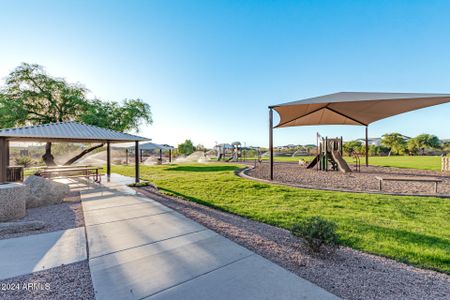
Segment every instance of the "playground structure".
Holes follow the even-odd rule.
[[[238,141],[237,141],[230,144],[219,144],[215,146],[215,150],[217,151],[217,161],[221,161],[222,160],[228,162],[232,161],[237,163],[242,156],[242,147],[240,142]],[[228,158],[227,155],[231,155]]]
[[[356,125],[365,127],[365,166],[369,167],[369,159],[368,128],[370,124],[383,119],[404,113],[428,107],[450,102],[450,94],[414,93],[383,93],[353,92],[341,92],[285,103],[278,104],[269,106],[269,140],[270,162],[269,177],[272,181],[274,177],[274,166],[273,155],[274,151],[273,142],[273,129],[277,128],[301,126],[314,125]],[[278,125],[274,126],[273,110],[277,112],[280,117]]]
[[[446,157],[444,155],[441,159],[441,171],[444,172],[450,172],[450,157]]]
[[[317,150],[318,152],[316,156],[307,166],[308,169],[311,169],[315,166],[317,166],[318,170],[327,171],[329,170],[338,171],[338,170],[344,173],[351,173],[352,171],[346,162],[342,157],[343,149],[343,138],[335,138],[321,137],[319,133],[317,133]]]

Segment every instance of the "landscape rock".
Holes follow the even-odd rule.
[[[11,183],[7,184],[0,184],[0,222],[8,221],[10,220],[22,218],[26,215],[26,199],[28,198],[29,194],[27,187],[25,185],[17,183]]]
[[[7,234],[18,233],[37,230],[44,228],[45,224],[44,222],[40,221],[19,221],[17,222],[8,222],[0,223],[0,234]]]
[[[49,205],[62,203],[66,194],[69,193],[70,190],[68,186],[64,184],[52,181],[48,179],[38,176],[33,175],[27,178],[24,183],[28,187],[29,191],[29,196],[26,203],[26,208],[31,208]]]

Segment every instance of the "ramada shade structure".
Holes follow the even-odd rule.
[[[105,143],[107,146],[107,175],[110,176],[111,172],[111,166],[110,143],[117,143],[135,142],[135,147],[139,150],[139,142],[148,141],[151,139],[107,129],[72,121],[67,122],[52,123],[48,124],[4,129],[0,129],[0,183],[6,182],[6,178],[7,168],[9,164],[9,141],[40,142],[67,142],[90,143]],[[135,177],[137,183],[139,180],[139,160],[136,153]]]
[[[174,147],[169,145],[163,144],[158,144],[150,142],[148,142],[140,145],[140,149],[143,150],[164,150],[162,151],[173,150],[174,148]],[[135,147],[133,146],[129,147],[127,148],[131,150],[134,150]]]
[[[173,161],[172,160],[172,150],[175,149],[174,147],[166,144],[158,144],[150,142],[148,142],[140,145],[139,145],[141,160],[142,162],[142,151],[149,150],[159,150],[160,156],[161,161],[162,159],[162,151],[169,151],[169,162]],[[135,146],[129,146],[131,147],[127,147],[127,150],[135,151]]]
[[[269,118],[270,124],[269,139],[271,172],[270,176],[273,180],[273,128],[314,125],[358,125],[366,127],[366,165],[368,165],[368,128],[369,124],[385,118],[419,109],[450,102],[450,94],[410,93],[383,93],[361,92],[340,92],[337,93],[269,106]],[[279,114],[280,118],[279,124],[273,127],[273,109]]]

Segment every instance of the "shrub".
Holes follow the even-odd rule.
[[[23,156],[15,158],[15,163],[20,166],[22,166],[26,168],[32,165],[34,162],[32,158],[28,156]]]
[[[339,236],[336,232],[337,225],[334,222],[326,220],[318,216],[314,216],[294,225],[291,230],[292,235],[299,237],[304,239],[308,247],[314,252],[319,252],[324,244],[331,247],[337,246],[339,241]]]
[[[150,182],[146,181],[140,181],[142,182],[128,184],[129,187],[143,187],[150,186]]]

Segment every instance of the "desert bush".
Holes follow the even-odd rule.
[[[128,184],[129,187],[144,187],[152,185],[149,183],[151,182],[145,181],[140,181],[142,182]]]
[[[303,221],[294,225],[291,230],[292,235],[304,239],[308,247],[314,252],[319,252],[324,244],[325,245],[333,248],[337,246],[339,241],[339,236],[336,232],[337,225],[333,222],[324,219],[319,216],[315,216],[306,219]]]
[[[28,167],[32,165],[33,165],[34,162],[32,158],[28,156],[20,156],[15,158],[15,163],[19,166]]]

